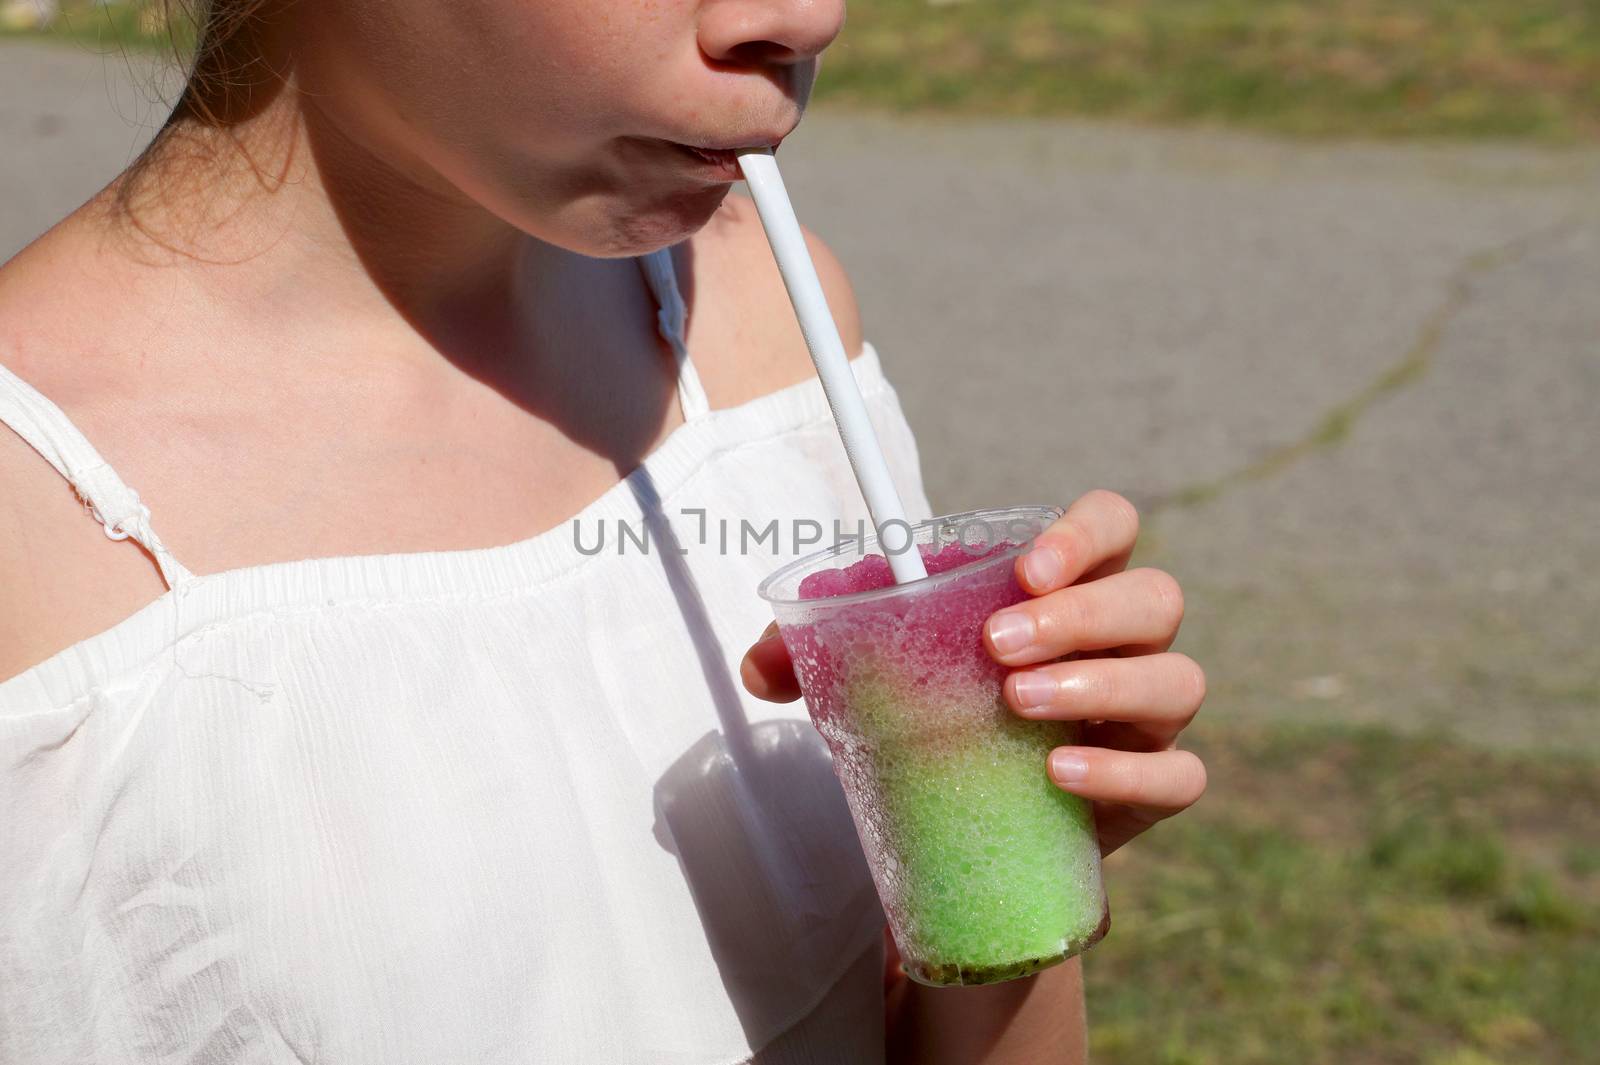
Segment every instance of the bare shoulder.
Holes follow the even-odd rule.
[[[806,378],[813,372],[808,352],[753,203],[743,196],[730,195],[709,223],[689,243],[686,294],[690,304],[688,343],[714,408],[734,405]],[[855,294],[843,266],[821,238],[807,230],[806,237],[846,352],[853,358],[863,349],[863,330]]]
[[[0,590],[0,681],[13,677],[70,645],[104,630],[159,596],[165,590],[155,569],[135,545],[108,540],[66,481],[16,433],[0,426]]]
[[[102,631],[159,595],[163,589],[157,570],[134,544],[110,541],[65,479],[13,428],[0,423],[0,624],[0,680],[8,679],[75,642]],[[37,246],[0,269],[0,364],[60,408],[96,404],[94,375],[73,354],[72,318],[55,301],[74,296],[71,277],[54,269]],[[94,299],[93,293],[76,292],[77,299]]]

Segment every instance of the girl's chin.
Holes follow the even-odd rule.
[[[525,224],[518,226],[528,235],[558,248],[592,258],[625,258],[639,256],[681,243],[704,227],[720,207],[733,186],[720,186],[653,195],[617,195],[591,198],[580,210],[568,211],[556,216],[553,225]]]
[[[680,243],[706,226],[733,187],[730,183],[673,194],[640,204],[621,205],[604,231],[609,233],[607,251],[591,253],[603,257],[627,257],[641,255]]]

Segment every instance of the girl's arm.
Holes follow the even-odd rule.
[[[1086,1020],[1080,961],[1077,956],[1040,973],[990,986],[971,988],[931,988],[898,975],[886,991],[886,1024],[889,1065],[1083,1065],[1087,1060]]]

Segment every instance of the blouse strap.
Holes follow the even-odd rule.
[[[702,383],[686,348],[686,328],[687,310],[678,285],[671,248],[664,248],[642,256],[638,260],[658,306],[658,330],[670,345],[677,362],[678,393],[684,419],[688,421],[706,415],[710,408]]]
[[[154,556],[166,585],[172,589],[195,579],[193,574],[173,557],[150,526],[150,511],[133,489],[124,483],[59,407],[0,363],[0,424],[6,425],[40,454],[70,485],[111,540],[133,539]]]

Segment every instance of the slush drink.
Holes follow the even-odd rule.
[[[759,591],[772,604],[813,721],[829,747],[907,975],[920,982],[941,986],[986,984],[1027,975],[1076,955],[1104,936],[1109,920],[1092,815],[1087,801],[1059,790],[1046,774],[1048,752],[1077,738],[1077,723],[1022,720],[1007,707],[1000,692],[1007,669],[992,660],[982,642],[983,623],[993,612],[1028,598],[1014,577],[1015,560],[1060,512],[1054,508],[1027,507],[956,515],[887,533],[882,547],[870,537],[794,562],[766,579]],[[922,553],[929,577],[895,586],[883,550],[912,547]]]

